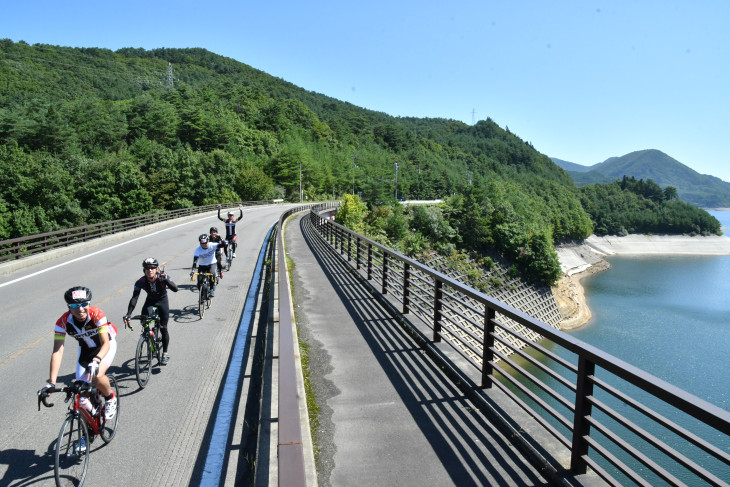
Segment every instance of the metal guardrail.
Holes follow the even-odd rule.
[[[157,212],[123,219],[103,222],[77,227],[0,241],[0,263],[18,259],[57,248],[67,246],[112,234],[136,228],[169,220],[215,210],[217,205],[213,204],[189,208]],[[249,206],[278,203],[282,200],[267,200],[263,201],[238,202],[221,204],[225,208],[243,206]]]
[[[334,203],[297,206],[281,214],[277,227],[276,246],[276,265],[278,276],[279,328],[279,338],[278,413],[278,485],[288,487],[306,487],[305,463],[300,420],[300,407],[297,389],[297,377],[295,352],[298,348],[293,331],[292,306],[285,251],[283,232],[285,222],[292,214],[311,209],[322,209],[335,206]]]
[[[590,468],[609,484],[622,485],[633,482],[639,485],[697,485],[729,486],[730,474],[730,413],[684,391],[599,349],[580,341],[478,291],[311,211],[310,218],[318,234],[362,276],[379,284],[384,295],[390,293],[402,306],[402,312],[418,318],[431,330],[433,342],[445,341],[476,370],[483,388],[498,388],[554,436],[570,453],[570,470],[579,475]],[[537,344],[504,323],[506,317],[543,337]],[[516,346],[513,339],[523,343]]]

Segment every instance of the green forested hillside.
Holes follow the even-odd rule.
[[[390,117],[299,88],[234,60],[199,49],[85,49],[18,43],[0,39],[0,239],[162,210],[218,202],[281,198],[299,201],[300,169],[304,200],[338,197],[355,191],[372,208],[393,203],[396,195],[405,198],[454,198],[447,212],[455,230],[452,242],[477,251],[488,246],[521,258],[525,268],[555,265],[553,242],[584,238],[593,231],[592,215],[584,209],[586,194],[580,194],[567,173],[520,138],[487,119],[472,126],[453,120]],[[716,232],[714,228],[689,210],[691,224],[686,231]]]
[[[652,149],[633,152],[620,157],[612,157],[601,163],[590,166],[583,166],[553,158],[554,162],[566,170],[578,186],[590,184],[611,182],[619,180],[625,176],[639,179],[652,180],[662,187],[672,186],[676,188],[680,199],[698,207],[709,208],[730,207],[730,183],[723,181],[716,177],[709,175],[702,175],[659,150]]]

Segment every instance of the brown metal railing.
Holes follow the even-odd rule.
[[[218,205],[205,205],[196,207],[157,212],[118,220],[103,222],[77,227],[0,241],[0,263],[23,258],[38,253],[94,239],[108,235],[144,226],[169,220],[215,210]],[[257,201],[227,203],[223,204],[224,208],[228,207],[247,206],[270,204],[277,202],[273,200]]]
[[[309,216],[317,234],[355,270],[401,304],[404,313],[417,318],[431,330],[433,342],[446,342],[474,369],[482,388],[501,390],[556,438],[570,453],[570,470],[579,474],[591,469],[611,485],[623,485],[631,482],[641,485],[697,485],[727,486],[730,479],[730,413],[684,391],[601,350],[584,343],[474,289],[313,212]],[[538,334],[543,340],[533,341],[511,324]]]

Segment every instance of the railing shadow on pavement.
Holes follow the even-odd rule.
[[[300,223],[305,240],[374,356],[446,471],[455,485],[543,485],[547,483],[524,456],[519,455],[501,432],[481,414],[476,413],[474,406],[444,372],[438,363],[423,359],[422,350],[415,343],[412,336],[397,324],[393,317],[371,293],[372,289],[354,276],[348,268],[315,233],[306,216]]]
[[[356,273],[379,288],[379,294],[398,307],[407,321],[426,326],[431,346],[445,354],[456,355],[468,368],[458,371],[471,379],[475,387],[493,395],[497,391],[536,421],[566,450],[571,472],[579,476],[591,470],[609,484],[668,485],[695,484],[700,481],[717,486],[727,486],[730,478],[730,417],[729,413],[603,351],[578,340],[476,290],[313,212],[309,216],[319,236]],[[505,325],[509,320],[543,337],[537,343],[512,327]]]

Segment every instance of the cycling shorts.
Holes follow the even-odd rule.
[[[79,361],[82,351],[80,346],[79,348],[78,355],[76,365],[76,380],[81,380],[85,382],[90,382],[89,378],[86,372],[86,367],[80,364]],[[101,362],[107,365],[107,366],[111,366],[113,360],[117,349],[117,343],[116,339],[110,340],[110,345],[109,349],[107,353]]]

